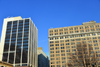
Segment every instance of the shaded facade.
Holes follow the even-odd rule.
[[[47,55],[43,52],[42,47],[39,47],[37,51],[38,57],[38,67],[49,67],[49,59]]]
[[[9,63],[13,64],[13,66],[28,66],[37,67],[37,29],[30,18],[24,19],[23,19],[20,17],[10,17],[12,18],[8,18],[4,19],[3,29],[2,30],[1,43],[0,47],[2,50],[1,52],[3,56],[1,58],[0,56],[0,60],[2,60]]]
[[[50,61],[50,67],[67,67],[67,65],[65,64],[73,62],[71,60],[71,54],[76,55],[75,53],[76,49],[76,45],[79,44],[83,43],[83,42],[87,44],[92,47],[91,50],[96,51],[94,52],[98,54],[97,57],[98,65],[100,65],[100,23],[96,23],[95,21],[90,21],[88,22],[81,24],[83,25],[75,26],[65,27],[57,28],[53,28],[49,29],[49,45]]]

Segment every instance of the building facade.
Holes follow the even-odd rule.
[[[18,17],[5,18],[4,20],[2,32],[1,41],[0,50],[1,48],[0,53],[3,55],[0,55],[0,59],[1,61],[5,61],[5,62],[13,64],[13,66],[28,66],[37,67],[37,29],[30,18],[22,19],[20,16]]]
[[[37,53],[38,55],[38,67],[49,67],[49,60],[48,56],[44,53],[42,47],[38,47]]]
[[[70,53],[73,53],[73,55],[76,50],[76,44],[79,44],[83,42],[87,44],[88,44],[93,47],[92,50],[96,52],[97,54],[98,52],[98,56],[97,58],[99,66],[100,64],[100,23],[96,23],[95,21],[88,21],[90,22],[86,22],[81,25],[77,26],[64,27],[60,28],[53,28],[49,29],[49,45],[50,61],[50,67],[67,67],[67,62],[68,64],[71,60],[70,61],[71,56]]]

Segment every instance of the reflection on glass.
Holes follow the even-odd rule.
[[[14,53],[10,53],[9,58],[9,63],[12,63],[13,65],[14,57]]]
[[[3,53],[3,61],[7,62],[8,54],[9,53]]]

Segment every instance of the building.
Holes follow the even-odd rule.
[[[20,17],[15,17],[5,18],[3,24],[2,34],[1,38],[0,53],[2,53],[2,55],[0,55],[0,61],[5,61],[5,62],[13,64],[13,66],[22,66],[20,67],[24,66],[27,67],[25,66],[37,67],[37,29],[31,19],[32,18],[27,18],[23,19],[19,16]]]
[[[42,47],[38,47],[37,53],[38,55],[38,67],[49,67],[49,61],[48,57],[43,51]]]
[[[98,52],[100,58],[100,24],[100,23],[96,23],[96,21],[88,21],[90,22],[86,22],[81,25],[77,26],[64,27],[58,28],[53,28],[49,29],[49,49],[50,53],[49,51],[50,55],[50,67],[64,67],[68,66],[65,64],[68,63],[70,60],[70,52],[73,53],[74,53],[74,52],[76,49],[76,44],[80,44],[82,42],[86,43],[93,47],[92,51],[93,49],[97,54]],[[97,63],[100,64],[100,61]],[[99,58],[98,59],[100,60]]]
[[[13,65],[9,63],[1,61],[0,62],[0,67],[3,67],[1,66],[6,67],[13,67]]]

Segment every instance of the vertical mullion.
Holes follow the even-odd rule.
[[[17,26],[16,37],[16,42],[15,40],[16,44],[15,42],[15,48],[14,59],[14,65],[15,67],[16,56],[16,52],[17,42],[18,30],[19,21],[17,21]]]
[[[29,55],[29,51],[30,43],[30,18],[29,20],[29,28],[28,39],[28,51],[27,62],[29,65],[29,59],[30,59]]]
[[[23,27],[22,36],[22,40],[21,51],[21,57],[20,62],[22,67],[22,61],[23,49],[23,43],[24,31],[24,19],[23,21]]]
[[[12,22],[10,35],[9,47],[8,52],[8,58],[7,62],[9,63],[9,58],[10,48],[11,42],[12,32],[13,22]]]

